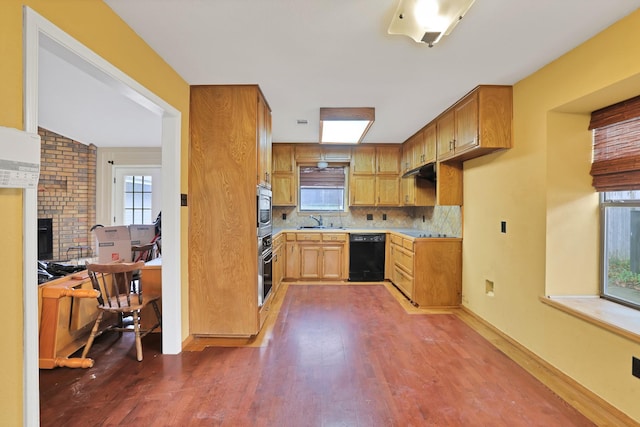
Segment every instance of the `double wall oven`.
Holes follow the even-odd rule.
[[[269,188],[262,186],[257,186],[257,235],[258,257],[258,306],[262,306],[266,300],[272,288],[272,193]]]

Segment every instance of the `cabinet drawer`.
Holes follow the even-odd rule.
[[[297,233],[297,241],[321,241],[322,236],[321,233]]]
[[[402,246],[407,249],[413,252],[414,250],[414,241],[409,239],[403,238],[402,241]]]
[[[392,244],[396,244],[397,245],[402,246],[402,242],[403,238],[399,236],[394,234],[390,234],[390,239]]]
[[[396,247],[394,254],[394,263],[404,269],[409,274],[413,275],[413,266],[414,256],[413,252],[411,252],[403,248]]]
[[[347,240],[347,234],[345,233],[323,233],[322,236],[322,241],[331,241],[346,242]]]
[[[296,241],[296,233],[286,233],[286,241]]]
[[[412,300],[413,284],[413,277],[407,274],[403,271],[398,266],[394,266],[393,275],[392,279],[394,284],[408,297]]]
[[[285,239],[285,235],[284,234],[280,234],[274,238],[273,241],[273,246],[276,247],[284,242]]]

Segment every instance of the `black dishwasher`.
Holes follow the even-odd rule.
[[[350,234],[350,248],[349,281],[367,282],[384,280],[385,256],[385,233],[371,233],[359,234]]]

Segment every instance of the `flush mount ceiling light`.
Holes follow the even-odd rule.
[[[371,126],[375,118],[375,109],[370,107],[365,107],[361,108],[320,108],[320,143],[331,144],[343,144],[347,143],[354,144],[360,143]]]
[[[424,42],[431,47],[440,40],[443,35],[449,35],[453,29],[471,7],[475,0],[399,0],[398,7],[388,29],[389,34],[405,35],[417,42]]]

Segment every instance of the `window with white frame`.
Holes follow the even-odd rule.
[[[299,171],[299,207],[300,211],[345,211],[346,201],[346,167],[342,166],[331,166],[324,168],[319,168],[315,166],[300,166]]]
[[[593,185],[600,194],[601,218],[601,264],[601,295],[606,298],[640,309],[640,96],[605,108],[592,113],[590,127],[593,132],[593,161],[591,171],[593,178]]]
[[[157,167],[118,167],[114,168],[114,213],[113,217],[114,223],[120,225],[143,224],[152,224],[160,211],[161,207],[161,169]]]

